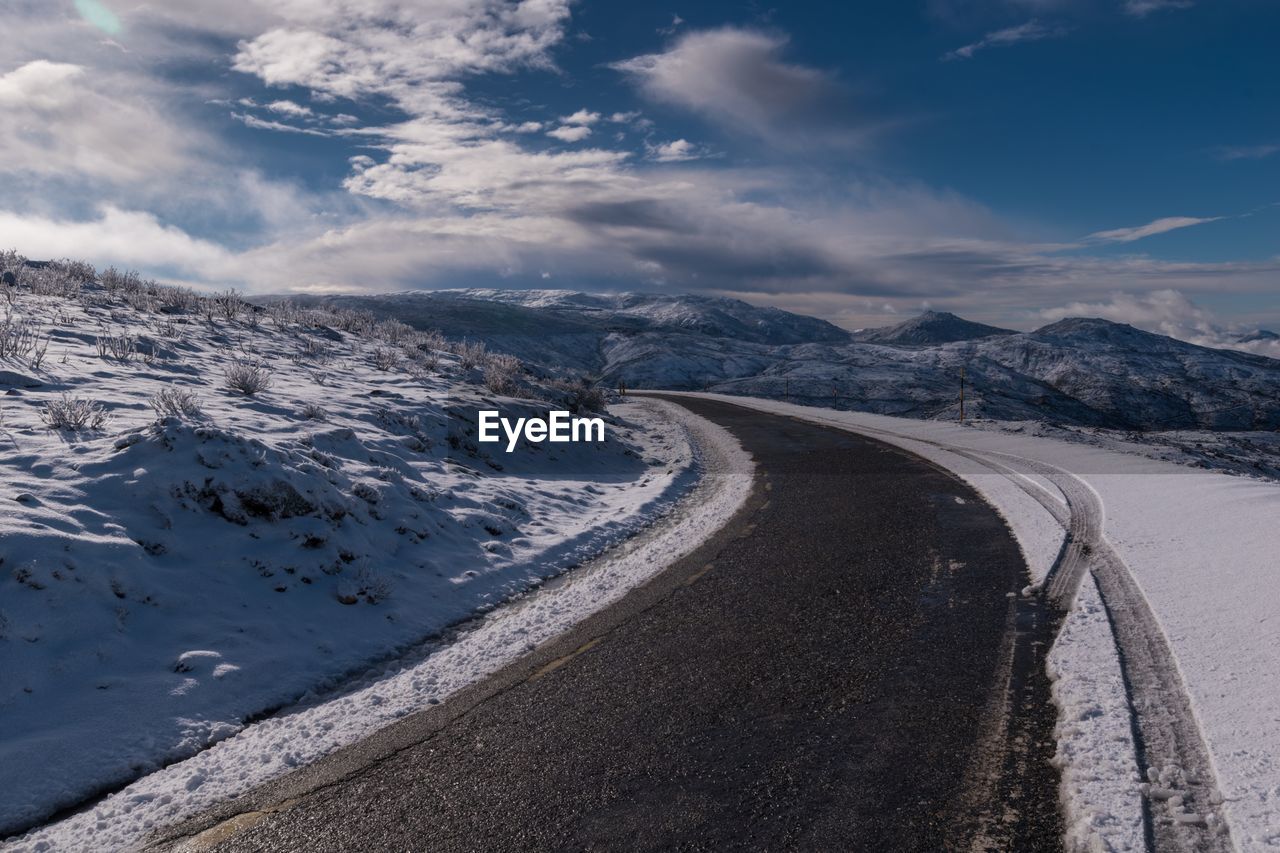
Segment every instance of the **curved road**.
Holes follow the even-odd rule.
[[[395,748],[358,744],[185,825],[156,846],[184,850],[561,850],[566,849],[1055,850],[1061,836],[1051,734],[1053,719],[1040,653],[1053,626],[1013,593],[1028,583],[1020,553],[1003,522],[969,487],[926,462],[868,438],[714,401],[677,398],[679,403],[731,430],[758,461],[756,490],[742,511],[710,542],[610,608],[473,688],[396,725]]]

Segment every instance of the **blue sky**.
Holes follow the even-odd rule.
[[[1280,61],[1274,48],[1280,5],[1262,0],[930,0],[851,2],[632,4],[558,0],[172,0],[12,0],[0,12],[8,48],[0,61],[0,241],[34,257],[69,255],[206,287],[236,286],[259,292],[494,286],[713,292],[815,314],[850,327],[887,324],[928,306],[1023,329],[1071,314],[1097,314],[1207,343],[1244,327],[1280,324]]]

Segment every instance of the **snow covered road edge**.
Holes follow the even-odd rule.
[[[745,503],[755,479],[752,459],[727,431],[673,404],[646,400],[643,404],[670,421],[689,437],[696,454],[696,483],[684,478],[671,486],[684,494],[669,512],[646,531],[564,576],[563,580],[481,618],[453,642],[399,666],[384,667],[378,676],[336,697],[260,722],[192,758],[148,775],[84,811],[0,844],[4,851],[107,850],[137,849],[149,835],[355,742],[421,708],[438,703],[459,690],[482,679],[638,587],[693,550],[723,526]]]

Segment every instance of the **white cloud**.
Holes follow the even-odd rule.
[[[20,200],[11,190],[0,201],[0,242],[13,241],[31,256],[70,254],[105,263],[174,270],[194,281],[245,284],[262,291],[298,287],[385,289],[459,282],[461,275],[539,277],[545,269],[567,284],[594,281],[625,288],[648,284],[754,294],[789,304],[863,304],[911,311],[924,301],[951,309],[982,303],[988,323],[1028,316],[1066,289],[1078,300],[1105,303],[1110,291],[1271,294],[1280,262],[1193,264],[1063,254],[1064,246],[1025,242],[1018,228],[959,196],[917,186],[849,179],[835,187],[820,169],[707,167],[689,160],[707,151],[687,140],[652,134],[643,159],[607,140],[617,131],[640,129],[650,121],[634,113],[581,110],[562,122],[521,121],[468,95],[472,76],[551,67],[568,22],[568,4],[559,0],[286,0],[282,3],[114,0],[131,55],[29,0],[32,19],[13,29],[11,5],[0,11],[11,62],[32,50],[78,59],[65,69],[37,66],[31,79],[0,77],[0,96],[69,135],[31,141],[8,116],[0,133],[0,170],[26,168],[76,187],[46,208],[34,209],[26,199],[50,198],[41,185]],[[781,146],[857,139],[841,86],[825,72],[786,61],[784,35],[733,28],[681,34],[666,51],[616,65],[647,96]],[[327,194],[271,180],[240,166],[241,152],[202,137],[200,109],[213,100],[244,115],[240,120],[266,130],[338,134],[363,142],[342,188]],[[237,44],[233,65],[282,96],[233,106],[240,92],[218,79],[191,82],[136,70],[176,58],[225,63],[212,46]],[[226,232],[210,218],[237,223],[226,247],[194,235]],[[402,116],[384,126],[363,126],[351,113]],[[540,133],[583,144],[547,149]],[[77,179],[87,174],[116,184],[95,190]],[[113,203],[88,218],[82,212],[105,198]]]
[[[943,55],[944,60],[970,59],[979,51],[995,47],[1005,47],[1024,42],[1036,41],[1064,36],[1067,32],[1066,28],[1044,25],[1035,19],[1025,23],[988,33],[978,41],[962,46]]]
[[[272,120],[261,119],[255,116],[248,114],[232,112],[230,116],[251,128],[273,131],[295,133],[323,137],[331,135],[331,134],[315,128],[292,125]]]
[[[118,183],[145,180],[164,173],[180,171],[186,165],[190,148],[200,134],[178,128],[119,77],[91,73],[79,64],[35,60],[0,76],[0,114],[4,122],[0,134],[0,172],[19,172],[56,177],[76,175]]]
[[[679,162],[699,159],[703,154],[700,148],[684,139],[679,139],[665,143],[648,146],[648,153],[650,158],[659,162]]]
[[[310,117],[314,115],[313,109],[289,100],[277,100],[265,105],[266,109],[273,112],[295,118]]]
[[[601,118],[600,112],[593,112],[583,108],[568,116],[561,117],[560,121],[564,124],[569,125],[588,126],[596,124]]]
[[[1107,242],[1131,242],[1151,236],[1162,234],[1175,230],[1225,219],[1222,216],[1202,218],[1175,216],[1160,218],[1144,225],[1101,231],[1088,235],[1089,239]]]
[[[168,267],[202,279],[232,272],[233,255],[219,245],[192,237],[180,229],[160,223],[155,216],[147,212],[123,210],[106,204],[100,209],[96,218],[83,220],[42,217],[11,211],[0,211],[0,231],[6,243],[16,247],[28,257],[88,259],[98,265],[113,264],[145,268]]]
[[[684,34],[667,52],[639,56],[611,65],[628,76],[648,98],[687,109],[738,130],[743,130],[776,143],[811,142],[820,137],[848,139],[848,128],[840,126],[843,94],[826,74],[809,67],[784,62],[780,56],[788,41],[781,35],[732,27]]]
[[[566,142],[577,142],[586,138],[592,134],[592,130],[588,127],[580,125],[574,126],[566,125],[547,131],[546,135],[560,140]]]
[[[526,67],[551,67],[549,50],[562,40],[569,15],[568,0],[545,0],[452,2],[429,4],[392,2],[388,0],[298,0],[277,7],[285,22],[241,43],[233,64],[234,69],[257,76],[270,86],[296,85],[338,97],[357,98],[366,95],[384,95],[410,107],[417,102],[430,106],[459,89],[452,81],[462,74],[511,71]]]

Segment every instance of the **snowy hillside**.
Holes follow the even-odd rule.
[[[849,334],[822,321],[726,299],[698,296],[592,295],[563,291],[470,290],[313,298],[317,304],[361,307],[424,329],[437,329],[452,340],[473,339],[548,368],[582,371],[628,387],[706,390],[917,418],[957,418],[960,374],[964,369],[968,417],[1128,430],[1255,430],[1280,428],[1280,360],[1229,350],[1210,349],[1103,320],[1070,318],[1029,333],[1016,333],[932,311],[892,328]]]
[[[604,445],[525,445],[511,455],[474,441],[477,408],[524,414],[594,403],[586,388],[535,382],[516,361],[354,312],[250,307],[232,293],[210,298],[78,264],[28,265],[12,254],[0,256],[0,505],[0,835],[24,827],[101,790],[227,737],[258,716],[527,589],[633,532],[666,508],[693,475],[684,434],[635,405],[611,416]]]
[[[863,330],[854,334],[856,340],[874,343],[925,346],[997,336],[1017,334],[1009,330],[968,321],[953,314],[945,312],[925,311],[921,315],[894,326]]]

